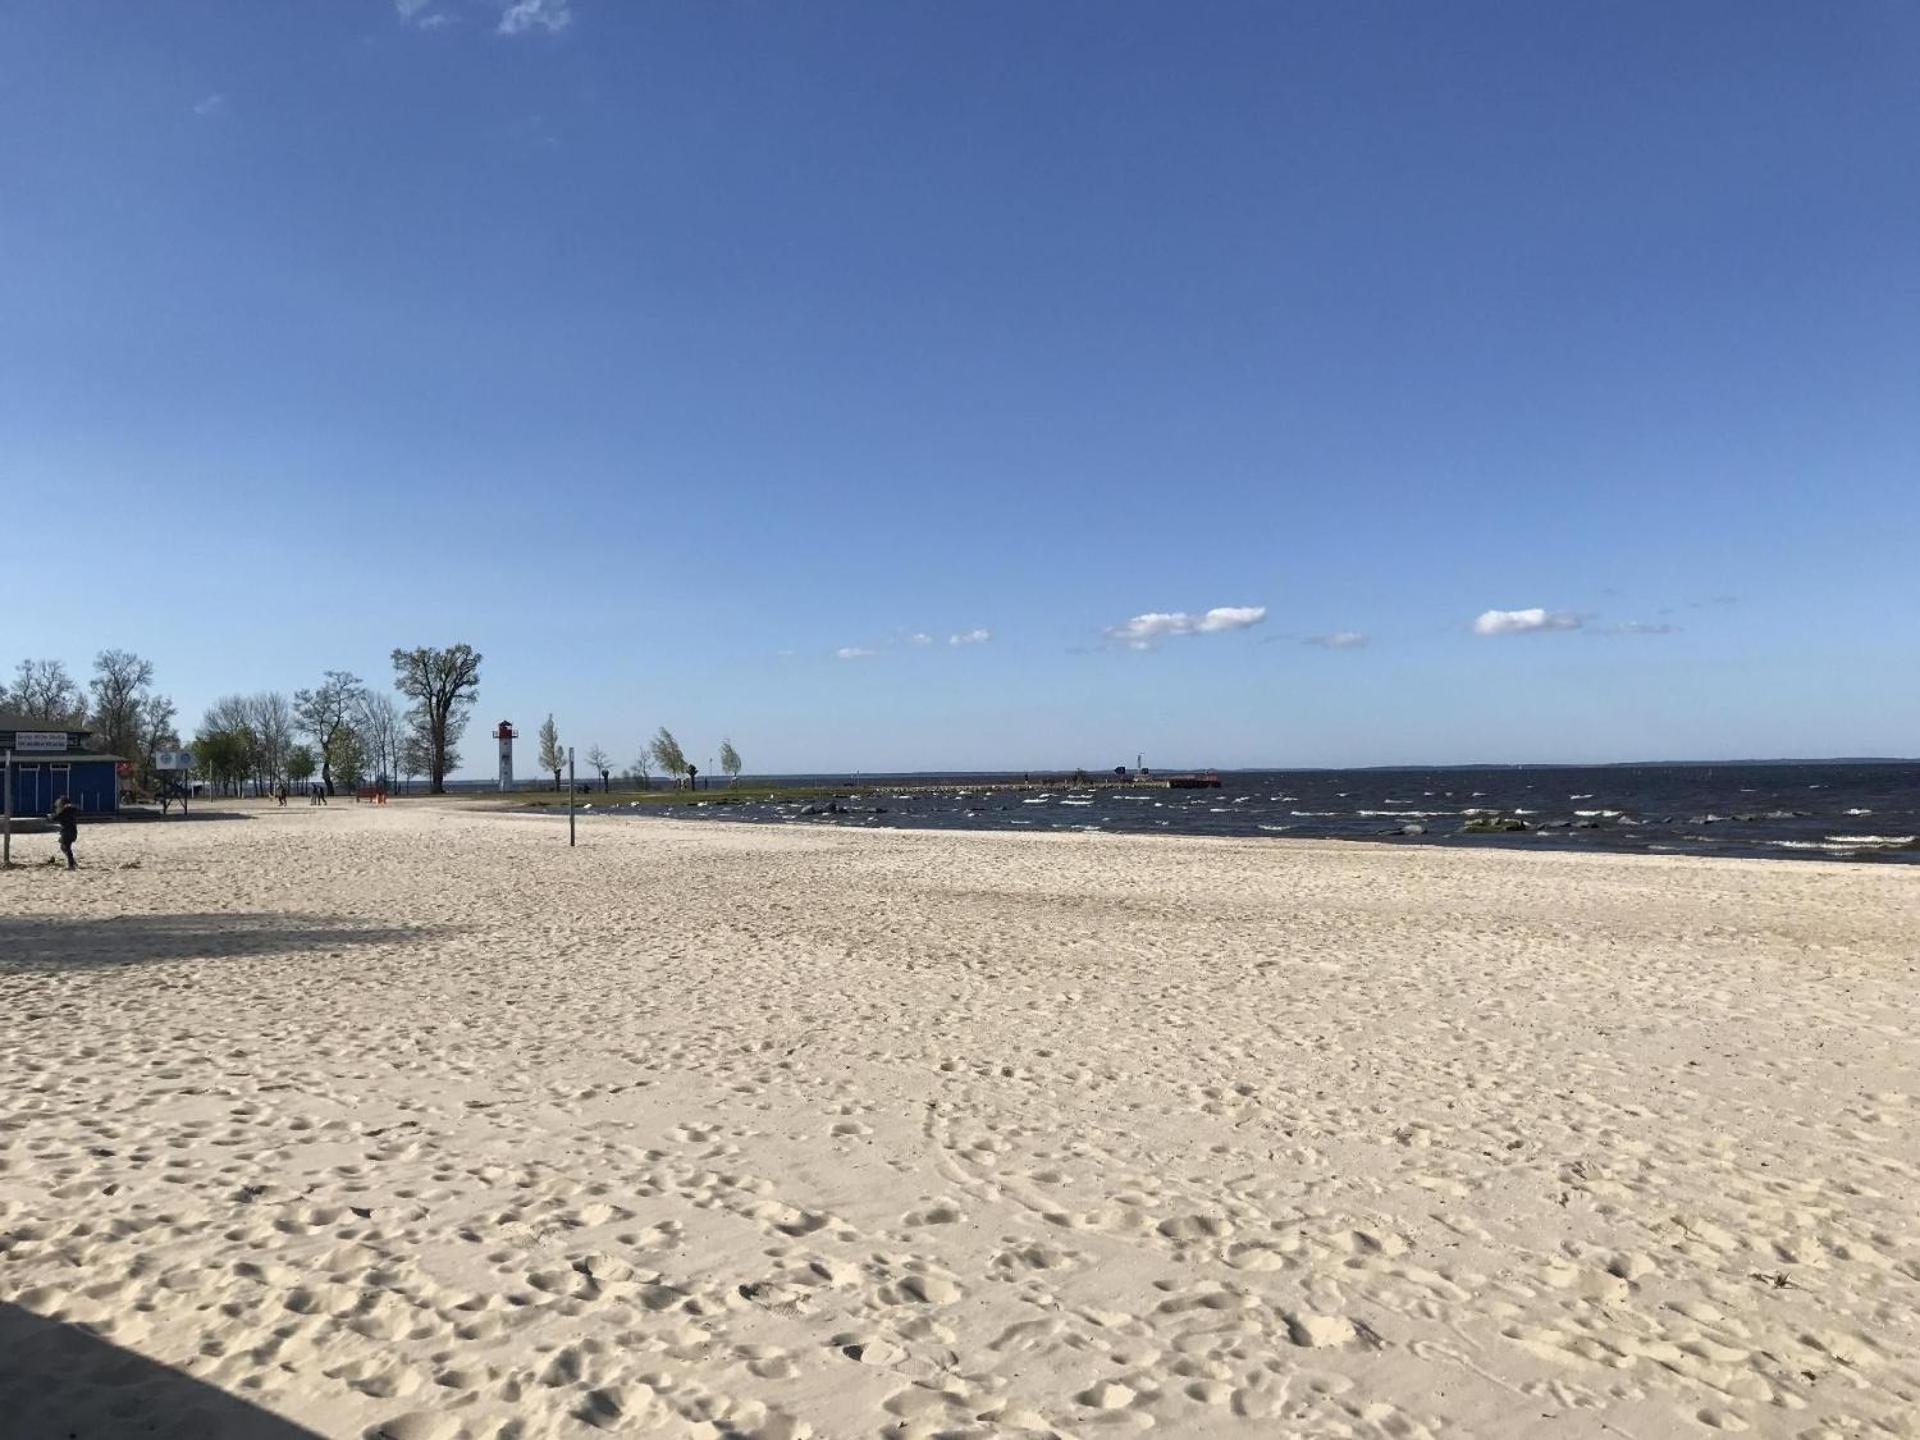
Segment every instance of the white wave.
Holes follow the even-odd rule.
[[[1356,812],[1360,817],[1381,818],[1431,818],[1449,815],[1454,812],[1422,810],[1405,810],[1385,811],[1361,810]]]
[[[1569,800],[1580,800],[1593,798],[1593,792],[1569,795]]]
[[[1868,808],[1849,808],[1844,813],[1849,816],[1863,816],[1873,814],[1872,810]]]
[[[1023,799],[1022,803],[1030,805],[1050,803],[1050,797],[1039,797]]]
[[[1828,837],[1829,843],[1837,845],[1892,847],[1910,846],[1916,843],[1916,836],[1844,835],[1833,835]]]
[[[1292,816],[1299,818],[1324,818],[1336,816],[1339,812],[1309,812],[1294,810],[1289,812]]]
[[[1290,830],[1292,827],[1284,825],[1273,825],[1261,824],[1256,827],[1261,831],[1274,832],[1284,832]]]
[[[1588,818],[1617,818],[1624,812],[1608,809],[1583,809],[1574,812],[1577,817]]]

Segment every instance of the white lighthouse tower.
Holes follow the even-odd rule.
[[[513,789],[513,741],[517,734],[509,721],[501,721],[494,732],[498,742],[498,786],[503,793]]]

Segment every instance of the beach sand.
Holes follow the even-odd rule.
[[[587,819],[572,851],[562,822],[418,802],[83,829],[80,874],[33,868],[0,881],[0,1435],[456,1437],[642,1434],[754,1437],[1175,1436],[1908,1436],[1920,1434],[1920,875],[1910,869],[1259,841],[835,830]]]

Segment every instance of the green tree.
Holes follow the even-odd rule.
[[[554,788],[557,793],[560,787],[561,772],[566,766],[566,755],[560,741],[553,715],[549,713],[538,732],[538,763],[543,770],[550,771],[554,777]]]
[[[286,762],[287,776],[291,781],[302,784],[311,781],[317,768],[314,754],[310,747],[303,744],[296,744],[288,751]]]
[[[366,778],[370,754],[365,738],[351,725],[336,731],[332,755],[332,764],[343,788],[350,791],[359,788]]]
[[[396,689],[411,702],[413,726],[426,748],[426,771],[430,780],[430,793],[445,793],[445,778],[458,764],[457,744],[477,699],[481,654],[462,642],[441,650],[426,646],[392,651]]]
[[[667,727],[661,726],[647,749],[655,765],[665,774],[678,777],[689,776],[693,770],[686,758],[679,743]]]
[[[336,762],[336,749],[341,733],[350,727],[352,716],[364,691],[364,684],[350,672],[330,670],[319,688],[299,690],[294,697],[294,711],[298,728],[312,739],[317,751],[322,781],[329,795],[334,792],[333,771]]]
[[[203,729],[193,743],[192,750],[196,763],[208,780],[222,793],[236,793],[251,771],[255,743],[252,735],[243,729]]]
[[[719,760],[721,768],[728,777],[730,784],[736,783],[742,769],[741,758],[729,739],[723,739],[719,752]]]

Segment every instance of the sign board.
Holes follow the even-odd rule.
[[[160,750],[155,752],[153,762],[155,770],[166,771],[190,771],[194,765],[194,760],[190,751],[182,750]]]
[[[67,732],[51,732],[17,731],[15,737],[14,747],[17,751],[50,752],[65,752],[69,745]]]

